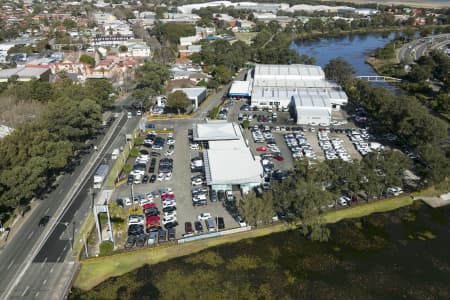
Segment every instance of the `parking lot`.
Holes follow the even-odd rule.
[[[157,136],[165,139],[162,149],[154,150],[151,145],[145,146],[141,146],[140,149],[149,152],[149,159],[146,164],[145,174],[149,176],[155,175],[157,179],[153,182],[145,183],[139,183],[135,180],[133,184],[123,184],[116,189],[113,199],[131,199],[123,202],[126,210],[128,204],[139,206],[139,203],[132,204],[132,192],[135,197],[141,195],[142,198],[146,198],[146,194],[153,193],[153,200],[160,213],[161,226],[164,230],[163,220],[164,216],[162,200],[159,191],[170,189],[175,199],[176,207],[176,222],[179,224],[175,227],[175,235],[177,239],[185,236],[185,222],[191,222],[194,228],[194,221],[197,221],[197,216],[202,213],[210,213],[217,224],[217,217],[222,217],[225,224],[225,229],[239,227],[238,224],[226,210],[221,201],[211,202],[209,198],[209,191],[206,197],[207,201],[205,206],[193,206],[192,195],[192,190],[191,177],[198,174],[191,173],[190,163],[192,158],[201,155],[201,150],[190,150],[188,136],[188,130],[189,126],[184,126],[179,129],[174,131],[173,136],[174,142],[172,155],[165,155],[170,146],[167,143],[168,135],[166,134]],[[172,174],[170,180],[165,176],[158,180],[159,174],[159,161],[169,158],[173,160]],[[154,172],[149,173],[150,162],[154,157],[156,162]],[[205,221],[201,220],[204,234],[208,231],[205,225]],[[197,188],[202,187],[206,188],[205,184],[195,187]],[[142,214],[142,210],[139,210],[139,214]]]

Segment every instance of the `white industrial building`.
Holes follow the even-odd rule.
[[[174,89],[173,92],[179,90],[183,91],[192,102],[193,107],[195,111],[201,103],[202,102],[206,99],[207,95],[207,89],[204,87],[195,87],[193,88],[182,88]]]
[[[295,95],[291,98],[293,98],[294,111],[296,115],[297,123],[298,124],[318,125],[329,126],[331,121],[331,105],[329,97],[322,95],[310,95],[304,94],[302,95]]]
[[[324,72],[320,66],[299,64],[285,65],[257,64],[254,69],[253,74],[248,75],[246,81],[237,81],[233,83],[228,94],[231,97],[250,97],[250,102],[251,106],[262,107],[285,108],[292,107],[303,111],[296,113],[298,124],[314,124],[324,123],[329,124],[332,110],[338,110],[348,102],[348,97],[338,84],[332,81],[326,80]]]
[[[242,134],[241,128],[235,123],[229,123],[225,121],[209,121],[205,123],[194,124],[193,131],[193,140],[200,142],[207,143],[207,149],[203,151],[205,168],[206,182],[215,190],[232,190],[233,186],[238,186],[243,193],[247,193],[257,186],[263,183],[263,169],[258,157],[252,154]]]

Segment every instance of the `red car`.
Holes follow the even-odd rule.
[[[284,159],[282,156],[278,155],[273,158],[278,161],[283,161]]]
[[[175,197],[175,195],[173,194],[163,194],[161,197],[161,199],[162,201],[168,199],[174,199]]]
[[[146,218],[147,224],[147,226],[151,224],[154,224],[159,225],[160,223],[160,217],[158,216],[149,216]]]
[[[185,222],[185,234],[190,234],[194,233],[192,223],[190,222]]]
[[[155,208],[156,206],[156,204],[154,203],[147,203],[143,205],[143,210],[150,208]]]
[[[267,148],[265,147],[260,147],[256,148],[256,151],[261,152],[266,152],[267,150]]]

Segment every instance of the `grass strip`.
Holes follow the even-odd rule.
[[[198,252],[207,248],[228,243],[236,242],[243,239],[253,238],[262,236],[295,228],[293,225],[289,225],[285,223],[279,223],[271,226],[260,228],[249,231],[208,239],[166,247],[147,248],[130,252],[125,252],[110,256],[89,259],[81,261],[81,269],[75,282],[75,286],[83,290],[89,290],[109,278],[119,276],[129,272],[146,264],[156,264],[174,258]],[[381,200],[374,202],[337,211],[332,211],[324,215],[326,223],[334,223],[346,218],[356,218],[379,212],[384,212],[396,209],[411,204],[413,200],[408,194],[404,196]]]

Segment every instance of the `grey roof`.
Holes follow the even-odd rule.
[[[188,98],[193,99],[191,98],[196,98],[204,92],[206,92],[206,88],[204,87],[197,87],[193,88],[183,88],[175,89],[172,91],[180,90],[184,92],[185,92],[188,97]]]
[[[331,102],[329,97],[325,95],[315,95],[299,94],[293,96],[294,102],[296,107],[327,108],[327,109],[331,108]]]
[[[20,67],[22,68],[17,68],[0,70],[0,79],[7,79],[11,77],[12,76],[16,75],[20,78],[39,78],[43,74],[49,70],[49,68],[27,67]]]

